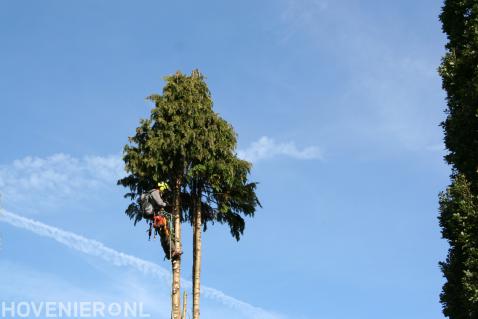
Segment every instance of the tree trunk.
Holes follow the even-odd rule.
[[[180,292],[180,275],[181,255],[173,257],[171,255],[172,271],[173,275],[172,286],[172,293],[171,297],[172,301],[172,310],[171,319],[180,319],[180,303],[181,299]],[[181,182],[178,178],[174,187],[174,207],[173,212],[174,234],[174,239],[176,250],[178,252],[182,251],[181,242],[181,224],[180,215],[181,211],[180,200],[180,190]]]
[[[193,319],[200,319],[200,283],[201,261],[201,238],[202,230],[201,207],[201,191],[199,188],[196,194],[193,228],[193,312]]]
[[[186,316],[187,299],[187,294],[185,290],[183,293],[183,304],[182,315],[181,319],[187,319]]]

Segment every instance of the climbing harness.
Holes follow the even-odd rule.
[[[172,247],[173,243],[173,239],[175,235],[173,226],[172,221],[172,215],[162,208],[159,212],[155,212],[152,217],[149,221],[149,227],[147,230],[149,240],[150,242],[152,236],[154,232],[154,240],[158,234],[161,236],[161,231],[163,232],[163,236],[169,237],[169,255],[164,257],[168,259],[173,258],[173,251]]]
[[[172,249],[173,242],[173,238],[175,238],[174,229],[172,223],[172,214],[168,213],[164,208],[167,204],[161,197],[162,192],[169,189],[169,185],[165,181],[157,182],[157,189],[154,189],[142,194],[140,200],[143,217],[148,220],[149,227],[146,231],[148,235],[148,240],[151,241],[151,237],[154,232],[154,240],[158,234],[161,238],[161,244],[165,253],[165,258],[170,259],[177,257],[179,253],[176,250],[176,248]],[[158,167],[156,167],[156,174],[158,174]],[[169,238],[169,247],[167,247],[168,243]],[[159,210],[155,209],[159,206]],[[169,249],[169,256],[167,251]],[[174,250],[174,257],[173,255],[173,249]]]

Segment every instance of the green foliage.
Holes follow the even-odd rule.
[[[470,189],[470,184],[463,175],[458,175],[453,180],[451,185],[446,191],[440,195],[440,215],[439,219],[443,237],[447,239],[451,247],[446,262],[439,263],[447,281],[443,287],[443,291],[440,297],[441,301],[444,306],[444,314],[451,318],[476,318],[478,315],[478,205],[477,196],[472,193]]]
[[[440,18],[443,24],[443,30],[448,36],[447,52],[442,61],[439,71],[443,81],[443,87],[447,93],[447,118],[442,124],[445,134],[445,144],[449,151],[446,160],[460,173],[464,174],[471,183],[473,190],[478,191],[478,102],[478,48],[478,1],[469,1],[446,0]]]
[[[242,216],[253,216],[256,206],[260,205],[255,193],[256,184],[246,181],[252,164],[238,159],[235,151],[237,142],[236,135],[231,125],[213,111],[211,95],[202,75],[196,70],[189,76],[179,73],[165,78],[166,82],[162,95],[153,95],[148,98],[155,103],[149,120],[141,120],[134,136],[129,138],[129,144],[125,146],[124,153],[125,166],[129,175],[117,182],[131,190],[125,196],[132,200],[125,213],[136,223],[142,219],[139,203],[141,193],[152,188],[160,181],[166,181],[173,186],[175,181],[180,180],[182,220],[193,222],[195,203],[201,203],[204,227],[206,230],[207,223],[216,221],[228,224],[234,237],[238,239],[243,232],[245,223]],[[171,203],[171,194],[166,194],[166,200]]]
[[[250,183],[247,179],[251,167],[250,163],[232,156],[228,158],[217,167],[213,167],[213,171],[212,178],[204,183],[204,196],[206,205],[202,208],[206,213],[203,217],[204,227],[207,228],[207,222],[212,221],[217,221],[220,223],[227,223],[230,227],[231,235],[238,241],[244,230],[245,222],[241,215],[253,217],[256,207],[260,203],[255,193],[257,183]]]
[[[478,220],[477,216],[478,172],[478,67],[478,0],[445,0],[440,19],[443,25],[443,30],[448,37],[447,50],[439,70],[447,96],[447,119],[441,124],[445,134],[444,142],[449,152],[445,158],[453,170],[452,183],[446,192],[440,195],[440,221],[443,237],[447,239],[450,245],[447,260],[440,265],[446,280],[441,297],[444,314],[452,319],[471,318],[478,318]]]
[[[192,114],[211,107],[211,103],[207,104],[207,95],[205,101],[196,101],[195,96],[202,88],[198,86],[196,82],[181,74],[165,77],[166,84],[163,90],[163,95],[153,95],[148,98],[156,104],[151,113],[150,120],[141,120],[135,135],[129,138],[129,144],[124,147],[124,156],[125,168],[129,175],[117,182],[131,190],[124,196],[133,200],[126,210],[127,215],[137,223],[142,218],[139,202],[140,194],[156,186],[158,182],[165,181],[170,185],[176,185],[177,180],[181,181],[190,162],[188,150],[194,138],[194,128],[191,122]],[[173,203],[171,191],[165,199]]]

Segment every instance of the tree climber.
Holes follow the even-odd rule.
[[[143,214],[143,217],[149,221],[149,228],[147,231],[150,239],[154,228],[154,239],[158,233],[159,234],[162,247],[165,253],[167,259],[179,257],[181,253],[177,251],[174,242],[171,238],[171,231],[168,224],[168,214],[165,210],[167,203],[163,200],[161,196],[169,187],[166,182],[159,182],[157,188],[151,190],[141,195],[140,201]]]
[[[152,220],[155,214],[155,211],[163,210],[168,204],[162,199],[161,195],[169,186],[164,182],[160,182],[162,183],[158,183],[158,188],[153,189],[145,193],[141,194],[140,203],[141,201],[141,206],[143,213],[143,217]]]

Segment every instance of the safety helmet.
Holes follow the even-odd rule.
[[[159,182],[158,185],[159,190],[162,191],[169,189],[169,187],[167,183],[163,181],[164,182]]]

